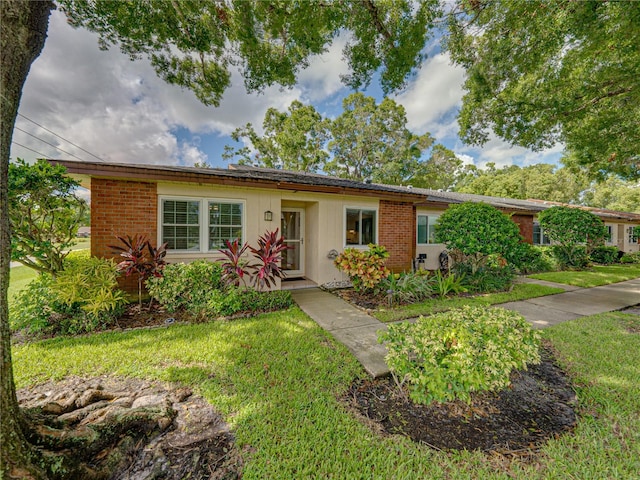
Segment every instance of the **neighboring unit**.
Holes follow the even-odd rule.
[[[218,251],[227,240],[239,239],[254,244],[261,234],[279,228],[291,248],[283,255],[283,266],[289,279],[304,278],[317,284],[345,280],[344,275],[333,266],[333,258],[346,247],[366,248],[369,243],[383,244],[391,254],[386,265],[394,271],[410,270],[416,265],[420,268],[439,269],[438,257],[445,247],[434,242],[433,227],[439,215],[451,204],[469,201],[487,203],[510,215],[526,242],[544,244],[545,238],[536,221],[536,214],[554,204],[542,201],[518,200],[359,182],[322,175],[234,165],[226,169],[49,160],[67,168],[68,173],[91,191],[91,254],[108,258],[116,235],[146,235],[158,244],[169,242],[167,261],[173,262],[220,258]],[[609,243],[625,251],[638,250],[636,231],[640,234],[640,215],[590,209],[604,221],[611,233]]]

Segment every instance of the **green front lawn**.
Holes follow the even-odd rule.
[[[383,322],[392,322],[445,311],[467,305],[472,306],[484,306],[497,304],[555,294],[564,292],[564,289],[532,284],[515,284],[510,292],[504,292],[478,295],[471,297],[431,298],[422,302],[399,306],[395,308],[382,310],[371,313],[378,319]]]
[[[52,379],[59,380],[69,375],[92,376],[110,374],[182,382],[192,386],[222,413],[233,429],[246,462],[243,471],[244,479],[339,478],[413,479],[417,478],[448,479],[633,478],[640,469],[640,383],[640,335],[627,333],[622,327],[624,321],[640,328],[638,317],[616,313],[585,318],[545,330],[545,336],[555,345],[564,366],[577,379],[581,417],[575,435],[559,437],[541,448],[536,462],[516,459],[506,471],[500,458],[473,452],[438,452],[400,436],[380,437],[349,413],[336,397],[345,392],[353,380],[366,374],[351,355],[297,308],[286,311],[242,320],[116,333],[112,332],[76,338],[60,338],[14,347],[15,378],[19,388]]]
[[[11,301],[17,293],[29,284],[39,274],[34,269],[24,266],[18,266],[10,269],[10,278],[8,296],[9,301]]]
[[[587,288],[615,283],[640,277],[640,265],[631,264],[619,265],[596,266],[584,271],[569,271],[551,272],[529,275],[530,278]]]

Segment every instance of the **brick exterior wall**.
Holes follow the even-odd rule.
[[[115,236],[123,236],[146,235],[155,246],[157,242],[157,189],[155,183],[148,182],[91,178],[91,254],[98,257],[113,258],[109,245],[115,245],[119,243]],[[121,279],[121,287],[128,291],[137,292],[137,280],[132,277]]]
[[[533,242],[533,216],[529,215],[515,215],[515,214],[511,216],[512,221],[518,225],[520,232],[524,239],[527,243],[532,244]]]
[[[379,231],[378,240],[379,244],[385,246],[390,255],[386,264],[393,272],[411,271],[412,267],[412,261],[415,255],[416,221],[415,207],[410,203],[381,200],[379,206]]]

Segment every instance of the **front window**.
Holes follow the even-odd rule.
[[[549,245],[551,242],[548,236],[547,237],[539,223],[534,223],[533,228],[533,245]]]
[[[242,243],[242,203],[209,202],[209,250],[215,250],[226,247],[226,241],[231,241],[238,239]]]
[[[161,199],[161,241],[167,243],[170,250],[204,252],[217,250],[226,246],[226,241],[243,240],[244,202],[204,199]]]
[[[418,215],[417,220],[417,244],[435,244],[435,225],[440,215]]]
[[[605,226],[606,230],[605,240],[607,244],[611,244],[612,242],[612,227],[611,225],[607,225]]]
[[[346,245],[357,245],[364,246],[372,243],[376,243],[376,211],[363,209],[346,208],[346,224],[345,241]]]
[[[637,243],[637,241],[639,233],[639,227],[638,227],[633,226],[628,228],[628,242],[631,243]]]
[[[169,249],[176,250],[200,251],[200,202],[189,200],[164,200],[162,203],[162,241],[167,243]]]

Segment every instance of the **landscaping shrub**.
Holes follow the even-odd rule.
[[[540,334],[531,327],[519,313],[498,308],[478,307],[464,307],[455,310],[426,317],[421,317],[413,324],[407,322],[390,324],[387,332],[379,332],[379,341],[385,343],[388,352],[385,358],[393,376],[400,388],[406,387],[412,400],[417,403],[445,402],[457,399],[470,402],[470,392],[483,391],[494,391],[507,387],[512,369],[526,369],[527,364],[539,363]]]
[[[515,275],[513,267],[507,265],[503,266],[499,265],[486,265],[479,267],[474,273],[468,264],[458,263],[453,266],[452,271],[456,273],[459,277],[463,279],[463,284],[469,292],[478,293],[484,293],[508,290],[512,286]]]
[[[556,270],[557,268],[557,262],[553,257],[548,247],[539,247],[524,242],[520,244],[518,256],[514,263],[514,265],[518,273],[523,274],[527,274],[544,272]]]
[[[283,310],[293,305],[293,299],[291,293],[288,291],[270,291],[262,292],[254,290],[245,290],[240,297],[240,311],[255,312],[261,312]]]
[[[148,238],[144,236],[137,235],[133,237],[128,236],[124,237],[120,236],[115,237],[120,241],[121,245],[110,246],[112,253],[118,254],[122,259],[117,266],[117,271],[125,276],[136,275],[138,282],[138,296],[139,306],[142,307],[142,288],[146,279],[150,277],[162,277],[164,267],[166,266],[167,242],[158,247],[153,247]]]
[[[146,285],[150,295],[170,312],[174,312],[181,308],[185,308],[193,313],[208,309],[207,305],[215,300],[210,297],[217,295],[213,292],[219,292],[225,288],[222,278],[223,274],[223,267],[218,263],[205,260],[197,260],[190,263],[175,263],[167,265],[164,269],[163,277],[152,277],[147,280]]]
[[[626,253],[621,257],[620,258],[620,263],[629,264],[640,264],[640,252],[629,252],[631,253]]]
[[[245,277],[250,277],[252,272],[252,285],[260,291],[276,285],[277,280],[287,277],[281,266],[281,258],[282,252],[288,249],[283,236],[279,234],[279,228],[274,231],[267,232],[257,239],[258,247],[254,248],[247,243],[241,245],[238,238],[232,242],[227,239],[225,248],[219,250],[226,258],[221,259],[223,271],[223,280],[229,286],[248,286]],[[243,256],[248,248],[258,263],[251,263]]]
[[[485,264],[489,255],[497,254],[511,264],[515,264],[518,257],[522,240],[518,226],[499,210],[487,204],[466,202],[458,205],[451,205],[439,218],[435,226],[435,235],[438,242],[445,243],[450,254],[454,261],[469,264],[473,271]]]
[[[273,291],[261,292],[248,288],[244,288],[225,284],[223,278],[225,269],[220,263],[203,260],[198,260],[188,264],[180,263],[170,264],[165,267],[163,278],[151,277],[146,284],[150,294],[171,313],[183,308],[200,321],[210,317],[229,316],[239,312],[249,312],[266,311],[287,308],[293,303],[289,292]]]
[[[575,245],[570,248],[562,245],[552,245],[550,248],[555,259],[561,268],[567,268],[582,269],[589,265],[589,257],[586,246],[580,245]]]
[[[386,292],[391,303],[404,303],[417,302],[425,299],[434,293],[434,277],[420,272],[406,272],[398,274],[392,274],[380,282],[379,286],[380,290]]]
[[[612,264],[618,262],[618,251],[617,247],[611,246],[598,246],[593,249],[589,255],[589,259],[593,262],[601,264]]]
[[[346,248],[333,262],[339,270],[345,272],[349,277],[355,290],[359,292],[363,292],[369,290],[374,290],[390,273],[389,269],[384,265],[389,255],[385,247],[372,244],[368,244],[368,250],[364,250],[353,248]]]
[[[37,334],[45,332],[50,329],[49,317],[56,311],[61,309],[61,305],[55,306],[55,300],[51,293],[52,276],[46,273],[41,273],[16,295],[10,306],[10,317],[12,330],[16,331],[25,329],[32,334]]]
[[[452,272],[448,274],[444,274],[438,270],[433,277],[433,293],[440,297],[445,297],[451,294],[465,293],[467,289],[464,285],[464,275],[458,275]]]
[[[555,206],[541,212],[538,216],[541,226],[548,237],[554,242],[553,251],[561,266],[575,268],[585,268],[588,264],[588,255],[594,247],[603,244],[607,233],[603,221],[591,212],[577,208],[561,206]]]
[[[118,288],[116,264],[111,260],[89,256],[88,252],[84,255],[70,256],[65,264],[64,270],[58,273],[51,285],[51,292],[58,302],[66,307],[68,311],[56,313],[68,313],[67,317],[61,319],[60,326],[61,333],[70,333],[74,334],[95,331],[100,326],[104,327],[112,324],[121,313],[127,302],[124,292]]]
[[[113,261],[89,256],[88,252],[78,253],[74,252],[65,259],[64,270],[60,271],[55,278],[48,274],[41,274],[17,295],[12,305],[11,317],[14,330],[25,328],[31,333],[69,333],[74,334],[91,332],[103,327],[111,325],[122,312],[126,302],[125,294],[118,288],[116,267]]]

